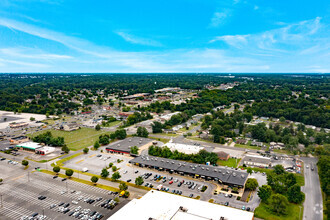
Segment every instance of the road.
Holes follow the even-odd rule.
[[[305,186],[302,187],[302,190],[305,194],[303,220],[322,220],[323,218],[323,204],[319,178],[316,165],[317,161],[317,158],[310,158],[302,157],[304,158],[300,158],[304,161],[304,168]],[[311,167],[314,167],[314,171],[311,170]],[[309,166],[309,168],[306,167]]]

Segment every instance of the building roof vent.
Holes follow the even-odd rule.
[[[244,175],[242,173],[241,177],[244,178]]]
[[[236,175],[235,171],[233,174],[234,178]]]

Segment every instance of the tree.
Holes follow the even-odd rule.
[[[139,148],[137,146],[133,146],[132,148],[131,146],[130,153],[133,154],[137,155],[138,153]]]
[[[290,187],[289,186],[288,193],[288,199],[289,201],[297,204],[302,202],[303,201],[305,196],[304,195],[301,191],[301,187],[298,185],[296,184],[294,185]]]
[[[127,136],[126,130],[124,129],[120,129],[115,131],[115,136],[119,139],[121,140],[126,138]]]
[[[109,162],[109,164],[110,169],[113,165],[112,161],[110,164]]]
[[[135,184],[138,185],[142,185],[144,182],[143,178],[140,176],[135,179]]]
[[[116,166],[112,166],[112,170],[113,172],[117,171],[118,168]]]
[[[22,165],[24,166],[28,166],[29,162],[26,160],[22,160]]]
[[[287,209],[289,205],[289,203],[286,197],[280,194],[275,194],[270,197],[270,207],[272,211],[277,213],[280,214],[285,214],[287,213]]]
[[[110,136],[106,134],[102,135],[100,135],[99,138],[99,143],[103,145],[106,145],[110,143]]]
[[[267,203],[267,202],[270,197],[272,193],[272,190],[270,186],[268,185],[261,185],[263,186],[259,187],[259,189],[257,193],[261,200]]]
[[[86,155],[89,151],[89,147],[88,149],[87,147],[83,149],[83,151]]]
[[[74,172],[72,169],[68,169],[68,171],[67,169],[65,173],[66,175],[67,176],[70,178],[73,174]]]
[[[279,164],[274,167],[274,172],[279,175],[282,174],[286,173],[285,172],[285,170],[283,166]]]
[[[249,178],[246,183],[245,186],[245,188],[252,191],[256,189],[258,187],[258,183],[256,179],[252,178]]]
[[[145,127],[138,127],[136,135],[140,137],[144,137],[147,138],[149,134],[149,133]]]
[[[55,166],[54,168],[53,166],[53,171],[58,174],[60,171],[60,167],[59,166]]]
[[[101,173],[101,177],[105,178],[109,176],[109,173],[107,169],[105,168],[103,168]]]
[[[63,152],[68,153],[70,152],[70,150],[65,144],[61,149]]]
[[[114,172],[112,175],[112,179],[115,180],[117,180],[121,178],[121,176],[119,172]]]
[[[281,116],[279,119],[279,121],[283,123],[283,121],[284,123],[286,119],[285,118],[285,117]]]
[[[119,188],[121,190],[126,191],[128,188],[127,184],[125,183],[120,183]]]
[[[252,174],[253,171],[251,167],[248,167],[247,169],[247,173]]]
[[[95,127],[95,130],[98,131],[102,128],[101,127],[98,123]]]
[[[162,129],[163,127],[161,123],[159,122],[154,122],[152,125],[152,132],[155,133],[162,133]]]
[[[97,140],[94,144],[94,149],[97,150],[100,146],[99,142]]]
[[[91,180],[95,185],[98,181],[100,179],[96,176],[92,176],[91,179]]]

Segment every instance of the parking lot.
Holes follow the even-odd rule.
[[[100,174],[102,169],[109,165],[111,163],[119,169],[118,171],[121,176],[121,180],[134,183],[136,178],[146,173],[151,173],[152,175],[147,178],[144,175],[144,186],[150,187],[151,184],[155,190],[160,184],[164,187],[166,191],[171,192],[185,196],[195,197],[200,196],[200,199],[206,201],[211,198],[213,192],[216,187],[216,185],[211,182],[200,179],[196,179],[190,178],[186,176],[182,176],[177,174],[170,174],[166,172],[162,172],[157,170],[153,170],[134,166],[127,162],[133,158],[124,155],[105,153],[94,153],[92,154],[82,155],[71,160],[65,163],[65,167],[80,170],[83,168],[88,168],[88,172],[96,174]],[[207,186],[206,192],[200,192],[203,185]],[[113,172],[111,168],[108,170],[111,176]],[[184,182],[180,186],[179,185],[180,182]],[[120,159],[120,163],[116,162]],[[155,179],[155,175],[159,176]],[[192,184],[191,188],[188,187]],[[191,184],[187,183],[191,182]]]
[[[119,203],[115,202],[116,195],[110,191],[68,180],[64,181],[60,178],[53,179],[53,176],[37,172],[33,172],[29,176],[25,173],[17,173],[14,175],[5,175],[4,183],[0,187],[0,191],[2,196],[3,206],[0,210],[0,219],[75,219],[106,219],[129,201],[121,198]],[[0,173],[6,173],[18,169],[1,160]],[[31,217],[37,215],[33,218]]]

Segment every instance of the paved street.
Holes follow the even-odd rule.
[[[302,190],[305,194],[304,209],[303,220],[322,220],[323,218],[323,206],[322,197],[319,179],[316,163],[317,163],[317,158],[301,158],[304,162],[304,169],[305,182],[305,186],[302,187]],[[311,167],[313,167],[314,171],[311,170]]]

